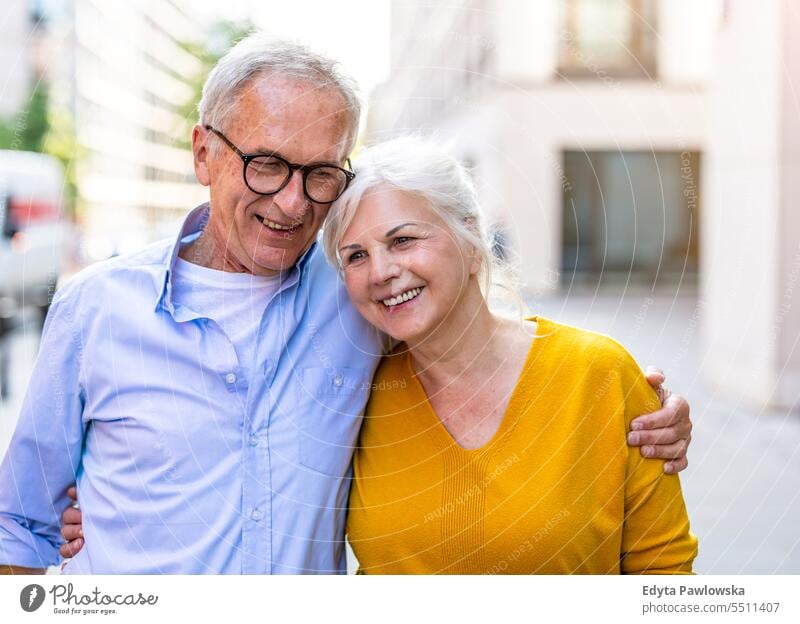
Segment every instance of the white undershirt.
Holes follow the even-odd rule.
[[[214,270],[177,258],[172,281],[172,297],[175,302],[215,321],[223,330],[233,345],[241,366],[248,370],[252,370],[260,321],[267,303],[280,286],[282,275],[268,277]]]

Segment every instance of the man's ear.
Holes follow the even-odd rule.
[[[195,175],[197,180],[202,186],[210,186],[210,175],[208,163],[209,149],[207,144],[210,132],[201,125],[197,124],[193,127],[192,134],[192,142],[193,160]]]

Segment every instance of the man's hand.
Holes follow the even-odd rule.
[[[60,554],[66,558],[74,557],[82,548],[84,544],[82,525],[82,517],[80,509],[77,506],[77,492],[74,486],[68,489],[68,496],[76,503],[64,510],[62,514],[62,520],[63,526],[61,530],[62,535],[66,541],[59,549]]]
[[[664,463],[664,471],[668,474],[675,474],[685,469],[688,465],[686,454],[691,440],[692,424],[689,416],[690,410],[688,402],[682,396],[674,395],[662,385],[665,380],[665,374],[659,369],[649,366],[645,372],[647,380],[656,391],[662,403],[662,408],[655,412],[641,416],[633,420],[631,424],[632,431],[628,435],[628,445],[641,447],[640,451],[644,457],[669,460]]]

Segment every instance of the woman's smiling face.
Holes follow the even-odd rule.
[[[428,200],[419,195],[384,185],[368,191],[361,200],[352,221],[344,233],[338,247],[345,283],[351,300],[364,318],[395,339],[417,344],[442,326],[470,288],[479,288],[476,278],[480,265],[471,249],[459,240],[446,223],[430,206]]]

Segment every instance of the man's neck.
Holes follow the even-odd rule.
[[[252,264],[248,266],[229,253],[228,246],[217,243],[216,238],[209,230],[207,225],[198,238],[181,248],[178,255],[181,259],[203,267],[219,271],[235,273],[248,273],[270,277],[278,274],[278,271],[267,271],[256,267]]]

